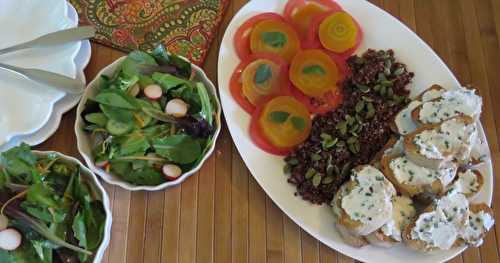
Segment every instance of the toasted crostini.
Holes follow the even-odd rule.
[[[478,204],[470,204],[470,212],[468,222],[465,227],[460,233],[460,238],[468,245],[476,247],[480,246],[483,242],[483,239],[494,224],[494,214],[493,210],[484,203]]]
[[[376,230],[389,221],[391,219],[387,215],[392,212],[392,198],[396,192],[392,185],[379,170],[372,166],[368,165],[363,165],[353,169],[350,180],[344,184],[334,197],[332,205],[334,212],[337,216],[336,223],[342,225],[352,234],[356,236],[364,236]]]
[[[477,134],[477,129],[476,124],[472,118],[463,116],[461,117],[455,117],[438,124],[423,126],[416,130],[412,133],[405,136],[404,143],[405,153],[412,161],[421,166],[437,170],[449,166],[449,162],[456,161],[459,163],[466,163],[470,160],[470,155],[473,144],[476,140]]]
[[[366,236],[366,238],[371,244],[383,247],[390,247],[402,241],[402,237],[401,233],[410,222],[415,218],[416,212],[413,202],[409,197],[405,196],[395,196],[392,200],[393,207],[391,220],[385,224],[378,230]]]
[[[460,170],[457,174],[456,178],[453,183],[449,186],[448,191],[457,191],[465,195],[468,199],[472,199],[479,193],[481,189],[484,184],[484,178],[479,170],[471,169],[466,169],[464,170]]]
[[[471,90],[463,88],[444,92],[440,97],[423,103],[414,109],[411,114],[413,121],[421,125],[439,123],[450,118],[460,116],[466,116],[476,120],[478,119],[481,113],[482,105],[482,98],[475,94],[475,90]]]
[[[438,98],[442,96],[441,95],[447,91],[446,89],[441,86],[437,84],[435,84],[433,85],[422,92],[420,93],[421,94],[414,99],[417,100],[424,102],[430,101]]]

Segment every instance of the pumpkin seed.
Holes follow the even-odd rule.
[[[365,96],[362,96],[362,99],[366,102],[372,102],[375,100],[373,98]]]
[[[324,177],[322,181],[322,184],[329,184],[333,182],[334,181],[334,177],[332,176],[326,176],[328,177]]]
[[[362,111],[363,110],[365,106],[365,102],[363,100],[359,100],[361,101],[358,101],[355,107],[355,111],[358,113]]]
[[[394,71],[394,75],[397,76],[398,76],[404,73],[405,71],[406,70],[402,67],[400,67]]]
[[[392,88],[390,86],[387,90],[387,95],[389,98],[393,98],[392,97],[394,94],[394,92]]]
[[[367,106],[367,111],[366,118],[370,119],[374,116],[375,112],[375,111],[374,107],[372,103],[369,103]]]
[[[363,121],[362,117],[358,114],[356,114],[355,117],[358,123],[362,123]]]
[[[348,114],[346,114],[345,119],[347,123],[348,126],[350,126],[354,123],[355,119],[351,116]]]
[[[351,166],[350,162],[348,162],[344,164],[341,171],[340,175],[343,177],[345,177],[349,174],[350,168],[350,164]]]
[[[291,165],[290,164],[286,164],[283,169],[284,173],[286,174],[290,174],[292,169]]]
[[[340,122],[336,125],[336,129],[338,129],[341,134],[341,135],[345,135],[347,132],[347,123],[346,121],[342,121]]]
[[[367,86],[362,84],[356,84],[357,88],[363,93],[368,93],[370,91],[370,87]]]
[[[334,169],[333,165],[329,164],[326,169],[326,175],[329,176],[333,175],[334,171]]]
[[[388,60],[385,60],[384,65],[385,68],[390,70],[392,66],[392,61],[390,59],[386,59]]]
[[[311,155],[311,160],[314,161],[318,161],[322,159],[321,155],[320,155],[316,153]]]
[[[387,81],[386,75],[384,73],[380,72],[378,75],[378,81],[376,82],[380,82],[380,83],[384,81]]]
[[[380,84],[383,86],[388,87],[393,85],[393,82],[388,80],[383,80],[385,81],[381,81]]]
[[[339,140],[336,145],[337,148],[341,148],[345,146],[346,142],[345,144],[345,141],[341,140]]]
[[[312,177],[316,174],[316,170],[313,168],[309,168],[306,173],[305,176],[306,179],[310,179]]]
[[[381,85],[378,84],[374,86],[373,89],[374,91],[379,92],[381,88]]]
[[[322,178],[321,174],[315,174],[312,180],[312,182],[314,187],[318,187],[320,185]]]
[[[338,166],[334,165],[333,168],[334,166],[334,170],[335,174],[340,175],[341,173],[341,172]]]
[[[353,137],[348,138],[347,143],[347,144],[351,145],[349,144],[353,144],[359,141],[358,140],[357,138],[353,136]]]
[[[297,165],[299,163],[298,159],[294,158],[292,158],[287,161],[288,163],[289,164],[293,166]]]
[[[338,138],[334,138],[336,139],[323,140],[322,142],[322,146],[324,149],[328,149],[334,147],[338,140]]]
[[[391,75],[391,71],[390,68],[384,68],[384,73],[386,76],[390,76]]]

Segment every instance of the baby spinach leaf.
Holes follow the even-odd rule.
[[[80,242],[78,243],[80,247],[87,248],[87,243],[86,232],[87,234],[86,225],[82,213],[78,212],[74,218],[73,221],[72,225],[72,229],[74,234],[74,237]]]
[[[131,183],[138,185],[158,185],[164,182],[165,180],[162,174],[156,170],[150,167],[144,167],[141,169],[129,171],[127,173],[121,174],[123,179]]]
[[[142,51],[132,51],[122,63],[121,66],[121,72],[123,72],[123,74],[129,78],[136,76],[140,74],[139,66],[142,65],[147,65],[156,66],[158,65],[153,57],[147,53]]]
[[[102,127],[105,127],[108,120],[108,118],[102,113],[92,113],[85,115],[85,117],[84,117],[86,121],[91,123],[96,124]]]
[[[287,42],[287,37],[284,33],[280,32],[264,32],[261,34],[261,38],[264,43],[274,48],[280,48],[284,47]]]
[[[30,175],[34,170],[34,166],[38,158],[33,154],[31,152],[29,145],[23,143],[21,146],[13,148],[5,152],[0,155],[0,165],[4,167],[8,174],[12,176],[26,175]],[[30,180],[28,180],[24,183],[29,183]]]
[[[269,80],[272,76],[272,74],[271,67],[267,64],[262,64],[257,67],[254,79],[254,82],[257,84],[262,84]]]
[[[46,186],[42,183],[36,183],[38,184],[31,185],[28,190],[26,198],[26,200],[33,204],[38,204],[45,207],[49,207],[54,208],[58,207],[58,203],[54,198],[55,194],[52,189],[51,189],[47,186]]]
[[[112,79],[107,83],[108,87],[102,90],[116,90],[127,91],[139,81],[139,77],[140,76],[136,75],[129,77],[130,76],[125,76],[124,73],[119,73]]]
[[[201,153],[201,147],[199,143],[195,140],[189,136],[184,134],[177,134],[179,135],[174,135],[161,139],[157,139],[153,140],[153,146],[157,154],[179,164],[188,164],[194,162],[198,158]]]
[[[178,87],[181,85],[188,85],[188,86],[192,85],[190,81],[185,79],[183,79],[167,73],[162,73],[156,72],[152,74],[152,79],[166,91],[167,91],[176,87]]]
[[[150,146],[144,134],[138,130],[124,136],[119,137],[116,142],[120,144],[119,150],[119,154],[120,156],[124,156],[139,152],[144,153]]]
[[[117,121],[126,123],[130,122],[134,122],[134,118],[133,113],[132,111],[115,107],[102,104],[101,103],[100,107],[102,111],[106,116],[108,119],[112,119]]]
[[[133,110],[139,110],[140,106],[136,99],[128,95],[124,92],[120,90],[110,89],[102,90],[93,100],[101,104],[102,104],[119,108]]]
[[[326,72],[321,66],[317,65],[309,65],[305,67],[304,67],[302,71],[305,74],[310,74],[325,75],[326,73]]]
[[[279,123],[280,124],[286,122],[290,115],[290,113],[282,111],[274,111],[269,114],[269,120],[275,123]]]
[[[213,113],[214,111],[212,106],[212,102],[209,94],[206,88],[203,83],[199,82],[196,85],[199,97],[200,97],[202,109],[201,110],[201,115],[211,126],[213,122]]]
[[[306,121],[302,118],[297,116],[293,116],[291,119],[291,122],[294,128],[299,131],[303,131],[304,130],[306,125]]]
[[[178,88],[171,90],[170,94],[174,97],[179,98],[180,98],[186,102],[189,106],[189,114],[194,114],[199,113],[202,109],[202,102],[197,90],[196,87],[189,85],[183,85]]]

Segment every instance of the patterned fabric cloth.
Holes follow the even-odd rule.
[[[137,49],[149,51],[161,43],[171,52],[186,57],[196,64],[202,64],[222,17],[229,0],[68,0],[76,9],[80,18],[80,24],[96,26],[97,34],[94,41],[126,51]]]

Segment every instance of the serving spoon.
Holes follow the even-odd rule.
[[[32,81],[44,84],[72,94],[81,94],[85,88],[85,84],[78,80],[67,77],[63,75],[39,69],[25,68],[10,65],[2,63],[0,63],[0,68],[2,68],[18,74]],[[0,50],[0,55],[24,49],[38,47],[45,47],[62,44],[70,42],[83,40],[95,36],[95,29],[90,26],[85,26],[83,27],[79,27],[67,29],[47,34],[33,40],[10,47]]]

